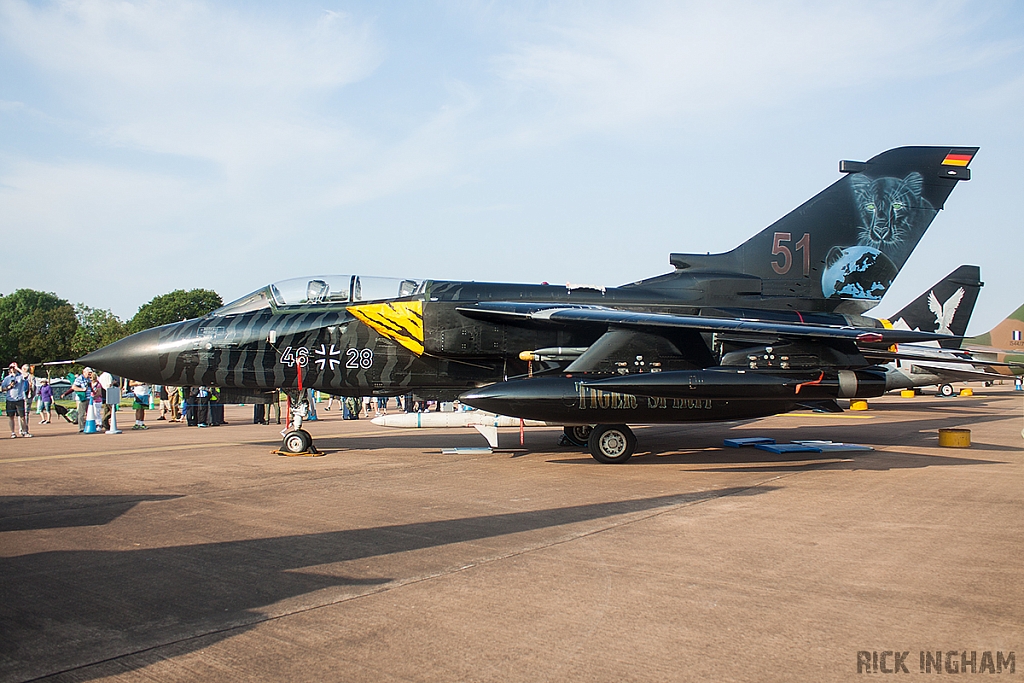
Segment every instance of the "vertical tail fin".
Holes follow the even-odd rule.
[[[964,336],[981,288],[980,270],[979,266],[963,265],[952,272],[890,318],[894,328],[944,333],[959,336]],[[960,340],[941,341],[940,345],[947,348],[959,348]]]
[[[956,185],[970,177],[969,164],[978,148],[924,147],[903,147],[886,151],[865,162],[841,162],[840,169],[845,176],[732,251],[714,255],[673,254],[670,261],[679,271],[739,273],[761,279],[761,299],[790,299],[782,305],[812,310],[824,309],[854,313],[866,311],[879,302]]]

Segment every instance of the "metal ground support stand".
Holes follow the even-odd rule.
[[[123,432],[117,428],[117,409],[119,405],[121,397],[119,387],[111,386],[105,389],[105,403],[111,407],[110,424],[110,428],[104,433],[112,435],[120,434]]]

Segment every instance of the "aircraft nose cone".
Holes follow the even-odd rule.
[[[160,328],[153,328],[129,336],[90,353],[77,361],[81,364],[125,378],[157,384],[162,383],[160,354],[159,352]]]

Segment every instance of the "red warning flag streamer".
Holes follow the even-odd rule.
[[[825,373],[821,372],[819,378],[813,381],[803,382],[796,385],[795,394],[799,394],[801,390],[804,386],[812,385],[819,385],[823,380],[824,374]]]

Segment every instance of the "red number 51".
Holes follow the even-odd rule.
[[[793,261],[793,254],[789,247],[784,244],[793,240],[790,232],[776,232],[773,239],[772,256],[781,255],[782,261],[772,261],[773,270],[778,274],[783,275],[790,271]],[[810,237],[809,233],[805,233],[794,245],[796,250],[802,252],[802,272],[804,276],[808,276],[810,272],[810,258],[809,249]]]

